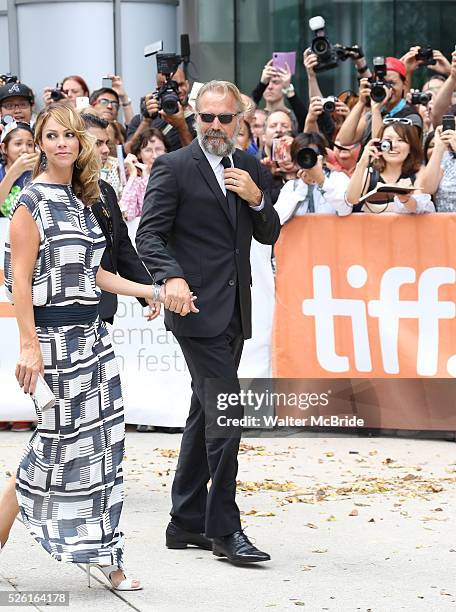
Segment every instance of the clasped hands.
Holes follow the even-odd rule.
[[[185,316],[190,313],[198,313],[199,309],[194,304],[196,297],[190,289],[185,279],[177,277],[168,279],[161,289],[160,296],[160,303],[154,302],[152,298],[145,299],[149,306],[149,312],[145,315],[147,320],[151,321],[157,317],[160,313],[162,301],[164,305],[164,308],[182,316]]]

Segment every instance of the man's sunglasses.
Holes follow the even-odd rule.
[[[198,113],[201,120],[205,123],[212,123],[217,117],[221,124],[227,124],[231,123],[234,118],[241,113],[223,113],[219,114],[207,113]]]

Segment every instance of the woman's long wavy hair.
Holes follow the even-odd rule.
[[[101,162],[97,151],[95,138],[87,132],[85,125],[78,112],[68,102],[58,102],[51,104],[39,113],[35,127],[35,142],[41,147],[43,130],[47,122],[51,118],[67,129],[73,131],[78,140],[80,147],[79,154],[73,167],[72,184],[74,193],[85,205],[89,206],[100,200],[99,175]],[[33,170],[32,178],[34,179],[45,170],[45,157],[41,155]]]

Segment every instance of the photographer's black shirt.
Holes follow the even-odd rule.
[[[150,126],[159,129],[164,134],[168,147],[168,151],[174,151],[180,149],[182,146],[180,139],[178,130],[159,117],[157,117],[150,121]],[[138,128],[142,120],[142,116],[139,114],[134,116],[128,126],[127,133],[127,141],[131,140],[131,139]],[[186,122],[193,139],[197,136],[193,126],[194,124],[194,115],[193,113],[186,118]]]

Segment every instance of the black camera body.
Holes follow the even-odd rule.
[[[156,57],[157,65],[157,72],[165,75],[166,81],[163,85],[156,90],[156,95],[159,102],[159,108],[169,115],[176,114],[179,110],[179,95],[177,82],[171,78],[177,70],[183,59],[182,56],[174,53],[157,53]]]
[[[17,83],[18,81],[18,77],[15,75],[10,74],[12,73],[5,73],[7,74],[0,75],[0,80],[3,81],[4,85],[12,83]]]
[[[385,87],[390,88],[391,86],[385,79],[387,70],[384,57],[380,56],[373,58],[373,69],[374,75],[371,80],[371,91],[370,98],[375,102],[382,102],[386,98],[386,94]]]
[[[309,147],[304,147],[298,151],[296,157],[296,161],[300,168],[305,169],[310,169],[314,167],[317,163],[318,159],[318,155],[315,150]]]
[[[422,105],[426,106],[431,101],[432,97],[432,92],[413,92],[411,95],[411,104],[414,105]]]
[[[325,20],[320,15],[309,19],[309,28],[313,31],[314,36],[311,42],[311,51],[318,57],[318,64],[315,69],[316,72],[322,72],[337,67],[340,61],[344,61],[351,57],[357,59],[363,57],[363,51],[357,44],[350,47],[338,44],[332,45],[327,37],[325,29]]]
[[[428,46],[429,47],[421,47],[415,56],[416,60],[423,62],[423,65],[427,66],[436,65],[436,60],[433,56],[433,52],[432,48]]]
[[[52,89],[50,93],[50,97],[53,102],[57,102],[64,99],[66,97],[62,89],[62,84],[56,83],[56,88]]]

